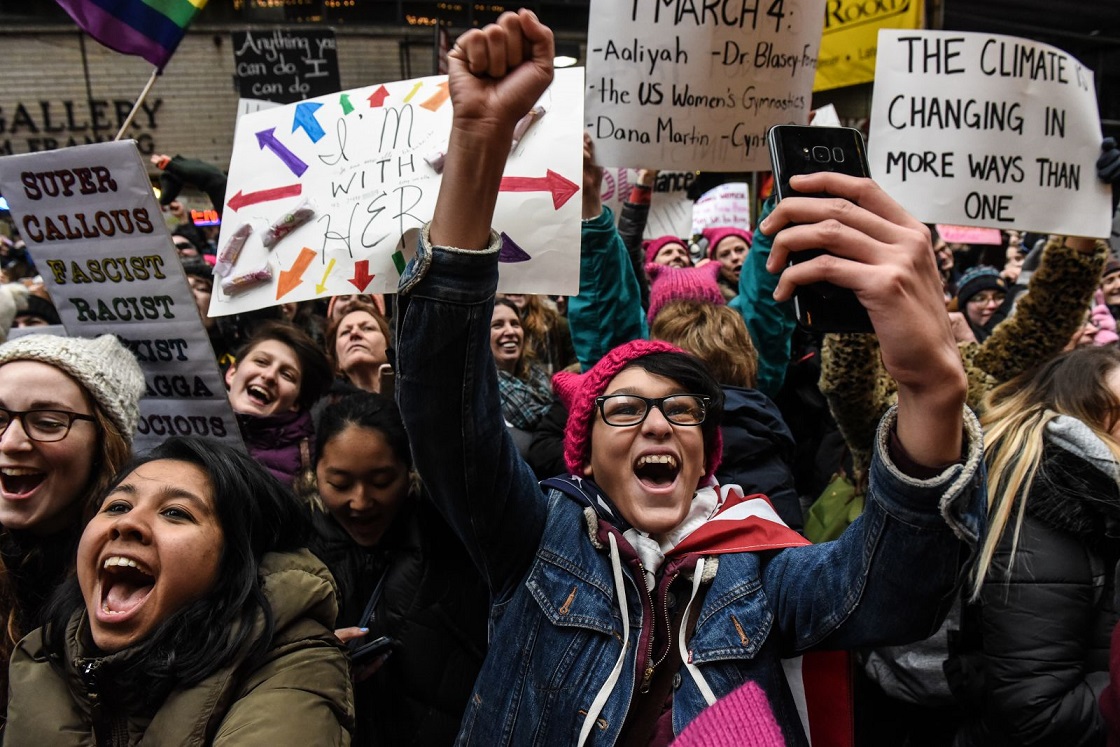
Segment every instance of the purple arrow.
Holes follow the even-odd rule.
[[[308,165],[300,160],[297,156],[285,147],[274,135],[275,127],[255,133],[261,149],[268,148],[278,156],[281,160],[297,177],[302,175],[307,169]]]
[[[502,245],[499,254],[499,262],[510,263],[524,262],[530,260],[531,256],[526,252],[505,233],[503,231],[500,235],[502,240]]]
[[[302,128],[313,143],[317,143],[326,133],[315,118],[315,112],[323,105],[319,103],[309,102],[302,102],[297,105],[293,121],[292,134]]]

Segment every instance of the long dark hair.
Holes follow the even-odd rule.
[[[306,525],[295,497],[258,463],[240,451],[217,442],[194,438],[173,437],[121,470],[100,501],[139,466],[158,460],[173,460],[195,465],[208,475],[225,542],[214,589],[161,622],[149,637],[131,647],[130,653],[112,673],[114,698],[123,703],[144,706],[160,702],[172,688],[191,687],[226,665],[245,648],[247,661],[255,662],[268,651],[274,630],[274,616],[262,589],[259,573],[260,562],[266,552],[295,550],[305,544]],[[74,614],[85,606],[76,576],[72,576],[58,589],[47,608],[44,635],[45,648],[59,667],[66,656],[66,629]]]
[[[362,392],[350,395],[325,408],[316,427],[316,466],[328,443],[347,428],[351,426],[371,429],[382,434],[398,459],[411,471],[412,459],[406,431],[397,405],[391,398],[377,393]]]

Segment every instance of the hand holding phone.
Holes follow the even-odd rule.
[[[380,656],[393,650],[398,642],[394,639],[388,636],[382,636],[374,640],[356,647],[351,650],[351,660],[355,667],[363,666]]]
[[[855,177],[869,177],[869,170],[862,135],[853,128],[777,125],[768,132],[768,139],[775,180],[775,191],[779,202],[793,196],[825,198],[831,196],[825,192],[803,193],[791,186],[790,179],[796,176],[822,172],[844,174]],[[796,288],[793,298],[798,323],[805,329],[822,332],[869,332],[873,329],[867,312],[852,291],[827,282],[818,282]],[[790,256],[790,263],[805,262],[827,252],[824,248],[801,251]]]

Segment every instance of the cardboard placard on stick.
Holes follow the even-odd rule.
[[[914,216],[925,222],[1097,237],[1109,236],[1111,216],[1110,189],[1096,177],[1095,163],[1100,151],[1101,131],[1092,72],[1063,50],[1025,39],[982,33],[882,30],[880,34],[869,138],[869,159],[873,177]]]
[[[688,0],[592,0],[587,52],[586,128],[596,142],[597,156],[603,165],[714,171],[750,171],[770,168],[765,136],[769,126],[780,123],[807,124],[825,7],[823,0],[752,0],[748,2],[692,2]]]
[[[244,448],[211,345],[135,143],[131,139],[0,158],[0,187],[40,272],[68,335],[86,337],[113,333],[134,353],[145,375],[148,390],[140,405],[141,418],[134,439],[134,450],[143,452],[175,434],[214,438]]]

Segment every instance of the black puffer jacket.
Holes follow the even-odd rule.
[[[460,721],[486,650],[489,593],[466,551],[428,500],[411,496],[377,547],[369,550],[359,547],[329,514],[313,508],[311,549],[328,566],[340,589],[338,627],[356,626],[377,583],[384,576],[383,591],[365,642],[387,634],[400,643],[377,673],[355,687],[356,728],[354,746],[450,745],[458,731]]]
[[[1120,557],[1120,499],[1115,463],[1104,446],[1081,422],[1063,416],[1048,428],[1042,463],[1030,493],[1013,565],[1008,572],[1014,517],[1000,544],[978,602],[964,609],[958,652],[945,665],[951,688],[970,716],[955,740],[955,746],[1104,745],[1105,727],[1097,703],[1108,676],[1110,634],[1119,617],[1114,592],[1116,562]]]

